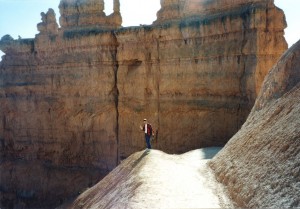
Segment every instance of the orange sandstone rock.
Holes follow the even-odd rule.
[[[60,19],[60,25],[65,29],[74,28],[78,29],[81,28],[90,29],[92,28],[111,29],[119,28],[121,26],[122,20],[120,13],[120,5],[119,0],[114,0],[114,13],[110,16],[106,16],[104,12],[104,0],[61,0],[59,7],[61,16]]]

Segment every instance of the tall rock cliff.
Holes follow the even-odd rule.
[[[266,79],[256,102],[246,122],[241,129],[228,143],[225,147],[213,160],[211,166],[214,170],[219,181],[226,185],[231,197],[239,207],[246,208],[300,208],[300,202],[299,196],[300,184],[300,98],[300,41],[299,41],[287,51],[273,68]]]
[[[154,142],[155,147],[170,152],[183,152],[200,147],[216,145],[224,145],[231,136],[238,131],[251,110],[264,78],[268,71],[287,47],[286,43],[283,37],[283,29],[286,25],[283,12],[274,6],[272,1],[258,1],[242,3],[238,0],[236,6],[232,5],[229,9],[221,3],[221,8],[217,7],[215,12],[211,11],[204,15],[195,16],[191,11],[189,18],[184,16],[178,20],[174,17],[171,21],[161,20],[159,15],[166,11],[165,17],[175,13],[169,12],[179,1],[162,1],[162,8],[158,13],[158,19],[152,27],[127,28],[116,31],[116,35],[118,42],[118,50],[117,57],[119,66],[118,77],[119,101],[118,99],[119,122],[120,156],[126,157],[142,146],[143,142],[137,128],[144,117],[148,118],[158,130],[158,135]],[[187,7],[180,6],[175,8],[186,8],[185,12],[188,13]],[[186,1],[187,6],[191,1]]]
[[[6,53],[0,65],[0,121],[1,177],[0,181],[1,205],[7,207],[41,207],[47,205],[51,207],[60,204],[65,198],[76,194],[81,190],[92,185],[111,170],[124,158],[135,152],[144,148],[143,133],[138,130],[141,120],[146,117],[154,126],[156,134],[153,143],[154,147],[172,153],[179,153],[196,148],[214,145],[223,145],[241,126],[249,113],[266,74],[287,47],[283,35],[286,24],[283,12],[274,5],[273,1],[265,0],[230,2],[224,5],[217,1],[211,1],[211,7],[206,11],[199,2],[198,10],[190,5],[196,5],[197,1],[170,1],[162,1],[162,8],[154,25],[138,27],[120,28],[121,20],[119,0],[114,2],[114,13],[108,17],[104,14],[102,1],[60,0],[60,29],[54,20],[55,15],[53,9],[42,15],[42,22],[38,24],[39,34],[33,39],[14,40],[6,36],[0,40],[0,49]]]

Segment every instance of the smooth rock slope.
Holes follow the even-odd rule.
[[[218,180],[226,186],[232,199],[236,202],[239,207],[254,208],[300,208],[300,198],[299,194],[300,188],[300,40],[281,57],[281,58],[268,75],[264,83],[258,98],[246,122],[238,133],[230,140],[222,151],[214,158],[210,164],[211,168],[215,171]]]

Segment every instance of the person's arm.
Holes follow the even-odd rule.
[[[141,131],[144,131],[144,125],[143,128],[140,124],[140,127]]]

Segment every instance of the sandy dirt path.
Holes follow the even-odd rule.
[[[130,206],[133,208],[225,208],[232,207],[222,187],[215,179],[210,169],[207,165],[208,159],[216,149],[211,148],[211,150],[197,150],[181,155],[170,155],[154,150],[143,153],[147,155],[144,160],[148,163],[140,169],[137,179],[140,179],[140,186],[135,190],[135,194],[131,200]]]
[[[98,184],[81,195],[75,202],[74,208],[135,208],[137,209],[150,208],[232,208],[233,206],[225,194],[223,186],[216,181],[212,172],[206,164],[209,160],[220,148],[208,148],[193,151],[180,155],[169,155],[157,150],[147,150],[139,152],[130,157],[125,161]]]

